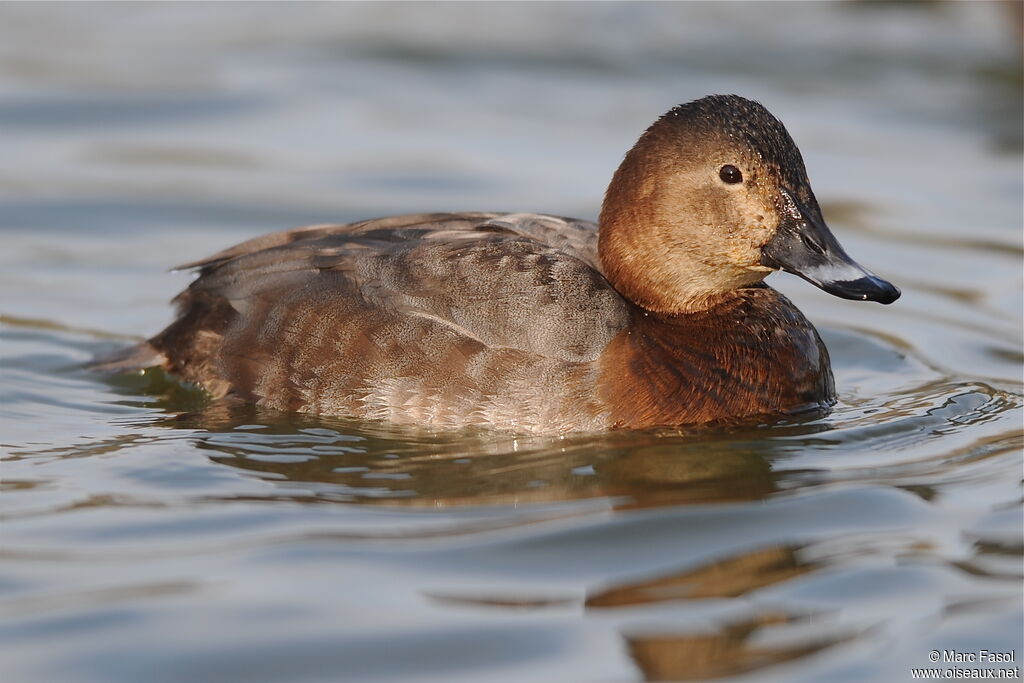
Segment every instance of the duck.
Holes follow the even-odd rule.
[[[828,351],[815,328],[791,301],[763,281],[779,269],[797,275],[836,297],[889,304],[900,296],[900,289],[853,261],[827,226],[809,182],[801,153],[782,123],[760,103],[735,95],[711,95],[673,107],[645,130],[623,159],[607,188],[597,222],[535,213],[465,212],[393,216],[341,225],[316,225],[260,236],[181,267],[195,269],[198,276],[173,300],[178,315],[161,333],[98,364],[111,372],[158,366],[219,400],[247,402],[275,410],[340,416],[445,430],[477,427],[528,433],[565,433],[686,426],[829,410],[836,398]]]

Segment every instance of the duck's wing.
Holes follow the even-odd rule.
[[[612,338],[629,323],[630,307],[596,269],[596,225],[535,214],[434,214],[384,219],[343,226],[321,226],[284,232],[249,241],[195,264],[201,275],[176,299],[180,318],[150,342],[168,358],[168,368],[219,393],[234,392],[281,407],[302,409],[335,388],[344,394],[330,400],[347,406],[369,387],[386,385],[397,378],[424,377],[434,384],[415,401],[462,386],[458,395],[484,394],[513,378],[526,383],[530,372],[569,372],[568,367],[595,361]],[[295,399],[263,401],[275,392]]]
[[[175,270],[213,267],[241,256],[301,242],[310,242],[318,239],[342,234],[353,235],[410,229],[419,232],[443,231],[474,232],[502,230],[534,239],[551,247],[562,250],[599,270],[597,243],[597,225],[590,221],[532,213],[509,213],[465,212],[461,213],[426,213],[395,216],[367,220],[344,225],[330,224],[309,226],[263,235],[233,246],[206,258],[177,266]]]
[[[225,300],[238,315],[260,318],[295,297],[313,301],[329,296],[344,296],[361,309],[396,315],[426,316],[459,329],[486,345],[508,347],[568,360],[592,360],[625,322],[627,305],[596,269],[596,227],[591,223],[535,214],[433,214],[380,219],[341,226],[320,226],[277,233],[246,242],[196,264],[201,274],[176,301],[184,315],[195,302]]]

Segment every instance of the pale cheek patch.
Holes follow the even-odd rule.
[[[748,226],[744,231],[742,247],[737,250],[737,263],[743,264],[745,269],[757,272],[770,272],[774,270],[760,264],[762,247],[772,238],[775,228],[767,226],[765,218],[762,214],[754,214],[749,217]]]
[[[776,222],[769,221],[767,217],[769,215],[756,194],[752,194],[741,214],[745,235],[754,247],[758,248],[771,238],[776,228]]]

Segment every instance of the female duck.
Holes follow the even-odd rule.
[[[535,433],[679,425],[828,406],[834,401],[828,354],[812,324],[784,297],[761,282],[772,270],[785,269],[840,297],[891,303],[900,291],[850,260],[823,222],[799,152],[783,125],[759,104],[736,96],[710,96],[672,109],[652,125],[626,155],[606,193],[598,224],[546,215],[478,213],[412,215],[281,232],[251,240],[187,267],[199,267],[199,277],[175,299],[179,318],[160,334],[106,364],[108,370],[159,365],[213,394],[283,410],[340,415],[446,428],[480,425]]]

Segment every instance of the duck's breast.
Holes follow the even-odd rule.
[[[834,402],[834,384],[827,350],[813,326],[787,298],[767,286],[737,290],[729,299],[704,312],[671,316],[636,313],[629,327],[611,342],[601,357],[598,395],[608,408],[611,427],[628,428],[696,424],[730,419],[825,408]]]

